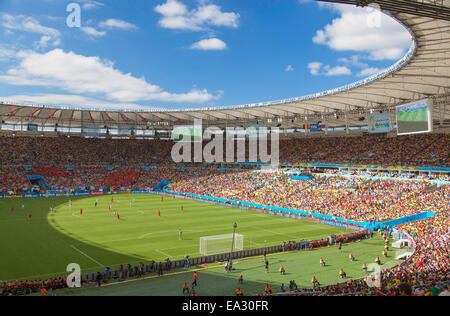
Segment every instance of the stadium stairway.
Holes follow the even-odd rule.
[[[383,222],[383,225],[392,227],[412,222],[433,217],[438,215],[430,212],[424,212],[419,214],[418,214],[401,218],[386,222]]]
[[[432,185],[431,185],[425,188],[424,191],[427,192],[432,192],[437,190],[440,188],[436,185],[434,184]]]
[[[161,182],[160,182],[157,186],[153,188],[153,191],[158,192],[164,191],[162,190],[167,186],[173,182],[169,181],[163,181]]]

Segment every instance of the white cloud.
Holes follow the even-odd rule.
[[[327,38],[327,37],[326,33],[322,30],[318,30],[313,38],[313,42],[317,44],[326,44]]]
[[[351,75],[352,73],[350,69],[345,66],[338,66],[332,67],[327,65],[327,66],[324,67],[325,72],[324,75],[329,76],[330,76]]]
[[[327,45],[330,49],[338,51],[353,51],[367,53],[370,59],[377,60],[392,60],[399,59],[406,51],[410,47],[412,39],[408,31],[396,21],[390,17],[382,13],[371,8],[359,8],[354,6],[333,4],[323,5],[320,6],[331,8],[340,14],[340,17],[333,20],[331,24],[326,25],[324,29],[318,30],[313,38],[313,42],[317,44]]]
[[[222,12],[221,7],[210,3],[207,1],[200,1],[197,8],[189,11],[185,4],[177,0],[167,0],[166,2],[155,7],[156,12],[162,15],[162,16],[158,23],[163,28],[179,30],[200,31],[206,31],[210,26],[237,28],[240,16],[238,13],[230,12]]]
[[[312,62],[308,64],[308,69],[309,67],[310,71],[311,74],[316,76],[319,75],[319,72],[323,64],[320,62]]]
[[[99,31],[92,27],[87,26],[85,27],[81,27],[80,29],[85,33],[91,36],[96,37],[101,37],[106,36],[107,33],[104,31]]]
[[[0,98],[1,101],[22,104],[49,105],[70,106],[74,106],[78,108],[83,108],[87,109],[92,108],[98,109],[119,110],[157,110],[162,108],[153,107],[136,104],[113,103],[78,95],[54,94],[38,94],[36,95],[15,95],[3,97]]]
[[[206,90],[194,89],[186,93],[179,94],[166,92],[158,86],[147,82],[145,78],[136,78],[129,73],[125,74],[115,68],[112,62],[103,60],[98,57],[87,57],[70,52],[67,53],[60,49],[56,49],[43,54],[32,52],[20,52],[17,56],[21,61],[17,67],[9,69],[6,75],[0,75],[0,81],[11,85],[32,86],[44,87],[60,89],[71,94],[92,94],[99,98],[104,98],[112,102],[132,102],[153,100],[182,103],[203,103],[220,98],[221,95],[212,95]]]
[[[217,38],[212,38],[208,39],[200,40],[200,41],[193,44],[192,44],[190,48],[196,50],[223,50],[227,49],[227,46],[225,42]]]
[[[348,58],[339,58],[338,61],[345,64],[345,65],[357,67],[361,69],[357,74],[356,76],[359,77],[368,77],[378,73],[382,71],[383,69],[376,67],[371,67],[366,63],[360,61],[361,56],[356,55],[354,55]]]
[[[0,25],[7,31],[19,31],[33,33],[42,35],[39,41],[35,42],[35,46],[39,48],[45,48],[49,44],[56,46],[60,45],[61,42],[60,37],[61,35],[59,31],[53,28],[47,27],[40,24],[35,18],[22,15],[16,15],[16,16],[5,13],[0,13]]]
[[[368,77],[378,73],[382,71],[382,69],[375,67],[369,67],[364,69],[357,74],[357,76],[362,77]]]
[[[77,1],[82,3],[82,8],[86,10],[90,10],[99,8],[100,7],[104,6],[104,4],[100,2],[92,0],[79,0]]]
[[[182,16],[187,14],[188,12],[187,6],[183,3],[175,0],[169,0],[165,3],[159,5],[155,7],[155,11],[159,13],[165,17],[176,16]]]
[[[309,68],[311,74],[315,76],[334,76],[347,75],[351,75],[352,73],[350,69],[348,67],[344,66],[338,66],[332,67],[328,65],[323,66],[323,63],[319,62],[312,62],[308,64],[308,70]]]
[[[354,55],[349,58],[339,58],[338,61],[342,63],[358,67],[363,68],[367,68],[368,66],[369,65],[360,61],[360,56],[356,55]]]
[[[288,65],[285,69],[286,72],[290,72],[294,71],[294,67],[292,65]]]
[[[137,30],[138,28],[137,26],[128,22],[122,20],[114,19],[108,19],[108,20],[100,22],[98,27],[110,29],[131,30]]]
[[[15,51],[9,48],[5,47],[2,45],[0,45],[0,61],[5,60],[7,60],[14,57],[15,55]]]

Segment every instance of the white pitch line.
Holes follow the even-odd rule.
[[[163,231],[157,231],[144,234],[139,236],[122,239],[104,240],[95,243],[109,244],[116,242],[130,241],[135,240],[139,240],[146,239],[146,237],[153,236],[169,234],[174,234],[178,239],[178,230],[167,230]],[[255,225],[255,223],[263,222],[266,220],[261,220],[259,221],[255,221],[247,225],[240,225],[241,228],[246,227],[258,228],[260,229],[274,234],[291,238],[294,240],[299,237],[295,237],[281,233],[280,233],[265,229],[261,227]],[[223,231],[223,224],[208,226],[208,232],[219,231]],[[187,230],[182,232],[187,234],[198,233],[204,232],[204,230]],[[80,217],[73,215],[75,217],[80,218]],[[180,247],[175,247],[174,250]],[[84,244],[83,242],[78,245]],[[170,247],[166,249],[171,249]],[[125,219],[126,217],[122,217]],[[139,215],[134,215],[137,216]]]
[[[134,238],[131,240],[139,239],[143,239],[148,236],[155,235],[171,233],[175,233],[178,231],[174,230],[169,230],[165,231],[162,231],[147,233],[143,235],[138,237],[139,238]]]
[[[296,236],[295,238],[289,235],[282,233],[280,233],[269,230],[266,229],[258,226],[258,227],[255,226],[255,227],[265,231],[270,232],[270,233],[282,236],[287,236],[285,237],[294,238],[295,240]]]
[[[168,254],[159,250],[160,249],[156,249],[154,250],[164,255],[165,256],[170,257],[168,258],[172,258],[173,257]]]
[[[72,245],[70,245],[70,247],[77,251],[81,254],[83,255],[98,265],[102,267],[104,267],[104,265],[94,259],[74,246]]]

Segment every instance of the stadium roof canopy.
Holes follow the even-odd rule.
[[[72,107],[67,107],[13,104],[9,102],[0,102],[0,116],[3,124],[20,125],[35,124],[46,127],[54,126],[76,128],[88,125],[111,129],[126,125],[133,126],[137,129],[147,129],[151,128],[170,129],[174,125],[192,124],[194,119],[202,119],[204,125],[225,126],[235,126],[259,123],[279,125],[285,128],[300,128],[303,124],[322,122],[329,127],[344,126],[362,126],[367,124],[364,119],[368,112],[382,110],[393,110],[396,105],[425,98],[432,98],[434,102],[433,118],[442,126],[450,120],[450,0],[379,0],[375,1],[359,0],[324,0],[327,2],[342,3],[364,6],[371,2],[378,4],[384,12],[396,19],[408,29],[413,38],[413,44],[405,56],[395,64],[382,72],[365,79],[346,86],[306,96],[271,102],[234,106],[177,110],[120,111],[111,111],[95,109],[79,109]]]

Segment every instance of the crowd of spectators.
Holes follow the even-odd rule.
[[[430,184],[424,181],[416,181],[384,180],[370,181],[356,177],[352,178],[336,176],[328,177],[317,177],[311,180],[303,181],[292,180],[290,176],[282,173],[257,173],[245,171],[244,172],[217,174],[198,178],[193,178],[172,184],[167,188],[175,192],[196,194],[241,201],[302,211],[310,213],[317,213],[362,222],[379,222],[414,215],[425,211],[437,212],[448,207],[448,190],[429,190]]]
[[[100,189],[104,187],[119,188],[151,189],[163,180],[171,181],[170,190],[182,193],[192,193],[323,214],[363,222],[379,222],[429,211],[439,215],[431,218],[402,225],[398,228],[412,236],[416,243],[414,255],[404,264],[383,273],[382,287],[378,289],[369,288],[363,280],[315,289],[313,294],[322,295],[395,295],[401,292],[422,295],[433,295],[440,292],[448,293],[449,271],[449,186],[435,188],[425,181],[379,180],[373,181],[358,177],[350,177],[354,172],[342,173],[331,171],[335,175],[328,177],[322,176],[306,181],[294,181],[284,173],[260,173],[238,170],[221,170],[213,166],[174,165],[170,156],[173,143],[168,141],[93,139],[58,137],[0,137],[0,191],[17,194],[28,189],[31,185],[26,175],[42,175],[50,187],[59,190],[83,188]],[[308,138],[280,141],[280,161],[293,163],[308,162],[358,164],[450,167],[450,158],[448,148],[450,137],[446,134],[428,134],[388,138],[384,136]],[[14,285],[11,291],[34,291],[37,285],[34,281]],[[438,175],[421,175],[421,179],[449,180],[448,174]],[[360,172],[359,176],[371,176],[370,172]],[[57,286],[57,281],[43,286]],[[309,289],[296,294],[311,293]],[[10,285],[6,284],[6,290],[10,292]]]
[[[70,137],[60,137],[0,137],[1,159],[2,164],[17,165],[31,165],[52,167],[81,166],[116,165],[123,166],[146,166],[170,160],[171,143],[164,141],[157,141],[114,139],[105,139]]]
[[[293,163],[302,162],[318,162],[327,163],[350,164],[384,165],[391,166],[437,166],[448,167],[450,164],[450,158],[448,148],[450,137],[448,134],[421,134],[390,138],[383,135],[374,135],[362,137],[341,137],[319,138],[309,138],[286,140],[280,142],[280,161]]]
[[[153,186],[157,181],[152,176],[167,170],[172,171],[164,174],[175,179],[184,176],[172,170],[176,168],[171,158],[171,152],[173,145],[171,141],[115,139],[101,139],[60,136],[62,137],[0,137],[0,170],[1,188],[3,192],[11,191],[17,193],[25,190],[31,186],[25,175],[30,174],[43,176],[50,188],[60,189],[69,188],[134,187],[142,189]],[[450,161],[448,149],[449,136],[445,134],[431,134],[388,138],[384,136],[305,138],[280,141],[280,161],[292,163],[314,162],[335,163],[425,166],[450,166]],[[160,171],[142,169],[151,166],[161,169]]]
[[[7,295],[19,296],[28,295],[36,293],[45,293],[48,291],[55,291],[55,290],[67,288],[67,278],[55,278],[49,279],[42,281],[28,281],[4,282],[1,286],[2,293],[1,291],[2,296],[9,296]]]
[[[424,181],[390,181],[386,180],[368,181],[361,178],[353,178],[336,176],[322,177],[307,181],[292,181],[285,174],[279,173],[266,174],[262,173],[241,172],[200,178],[173,184],[169,188],[176,192],[193,193],[280,207],[303,210],[360,221],[383,221],[412,215],[428,211],[438,215],[430,218],[402,225],[396,228],[409,234],[417,244],[412,257],[401,265],[382,273],[381,287],[369,286],[367,280],[359,280],[313,289],[298,290],[290,294],[299,295],[379,295],[383,296],[406,295],[449,295],[450,273],[449,241],[450,233],[450,186],[444,186],[437,188]],[[328,243],[325,239],[316,241],[319,245]]]
[[[0,165],[0,192],[10,192],[16,194],[20,192],[25,191],[30,187],[30,183],[25,174],[26,174],[25,169],[21,166],[16,166]]]
[[[412,296],[450,296],[450,273],[449,240],[450,234],[449,207],[439,212],[437,216],[423,220],[402,225],[397,228],[409,234],[416,243],[412,257],[391,269],[381,272],[380,283],[368,282],[371,278],[366,278],[313,289],[303,289],[291,292],[290,295],[345,296]]]

